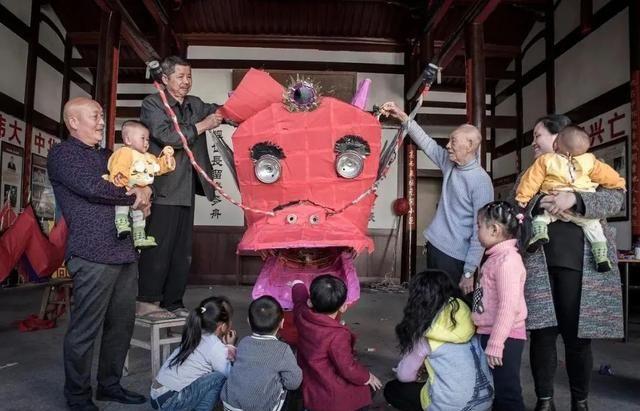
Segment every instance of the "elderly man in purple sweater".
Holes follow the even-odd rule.
[[[52,148],[48,160],[48,171],[55,195],[69,228],[69,235],[66,251],[66,263],[74,282],[74,302],[64,344],[64,356],[65,378],[64,393],[70,410],[97,411],[98,407],[92,402],[91,371],[94,341],[102,328],[102,336],[97,377],[98,385],[96,399],[131,404],[140,404],[146,401],[144,396],[124,389],[120,384],[123,367],[133,329],[137,288],[137,255],[131,238],[118,239],[114,223],[115,205],[128,205],[136,209],[149,210],[151,189],[147,187],[130,189],[119,188],[102,178],[107,172],[107,162],[111,152],[98,146],[103,137],[104,123],[102,109],[97,102],[86,98],[75,98],[66,103],[64,110],[64,120],[70,135],[66,140]]]
[[[468,124],[461,125],[451,133],[446,149],[441,147],[414,121],[410,121],[408,116],[392,102],[387,102],[382,107],[383,112],[401,121],[403,126],[408,128],[408,133],[416,144],[443,173],[442,193],[436,213],[431,223],[424,233],[427,243],[427,267],[433,269],[441,269],[448,273],[452,280],[459,284],[463,292],[467,294],[473,291],[473,276],[480,263],[484,250],[478,241],[477,230],[477,213],[480,208],[494,199],[493,188],[491,179],[479,162],[478,153],[482,137],[477,128]]]

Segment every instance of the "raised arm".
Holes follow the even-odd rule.
[[[432,138],[414,121],[411,120],[402,125],[407,127],[409,135],[419,148],[426,154],[429,159],[435,163],[437,167],[444,171],[446,169],[450,168],[454,165],[449,159],[448,152],[442,147]]]

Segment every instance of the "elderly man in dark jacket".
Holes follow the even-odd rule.
[[[176,315],[185,316],[189,313],[184,307],[182,299],[186,286],[191,260],[195,194],[206,195],[209,200],[213,199],[214,190],[193,168],[171,119],[167,114],[159,94],[153,94],[144,99],[141,110],[141,120],[150,130],[150,152],[157,156],[166,145],[175,149],[176,170],[154,179],[154,200],[148,225],[148,233],[157,240],[159,246],[144,251],[141,256],[139,270],[138,315],[144,315],[152,319],[171,318]],[[207,148],[205,132],[218,127],[222,119],[216,112],[218,105],[204,103],[200,98],[188,95],[191,89],[191,68],[188,62],[178,57],[172,56],[166,58],[162,63],[163,74],[162,79],[166,89],[166,97],[178,120],[180,127],[197,161],[210,176],[211,166]],[[159,311],[158,305],[164,309]]]

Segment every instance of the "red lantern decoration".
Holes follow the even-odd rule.
[[[401,216],[406,215],[409,211],[409,203],[407,199],[405,198],[399,198],[395,200],[394,201],[392,205],[393,211],[397,216]]]

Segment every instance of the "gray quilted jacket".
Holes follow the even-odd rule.
[[[610,272],[602,273],[596,271],[589,242],[585,240],[582,287],[578,333],[579,338],[622,338],[623,332],[622,294],[614,229],[606,223],[606,217],[619,211],[623,203],[625,193],[620,190],[599,189],[594,193],[580,193],[585,207],[585,217],[601,219],[605,235],[607,237],[609,257],[612,262],[613,268]],[[540,249],[533,253],[525,253],[524,261],[527,272],[527,278],[525,284],[525,298],[528,310],[527,329],[540,329],[557,325],[544,248]],[[516,188],[520,180],[519,176],[508,199],[514,202]]]

